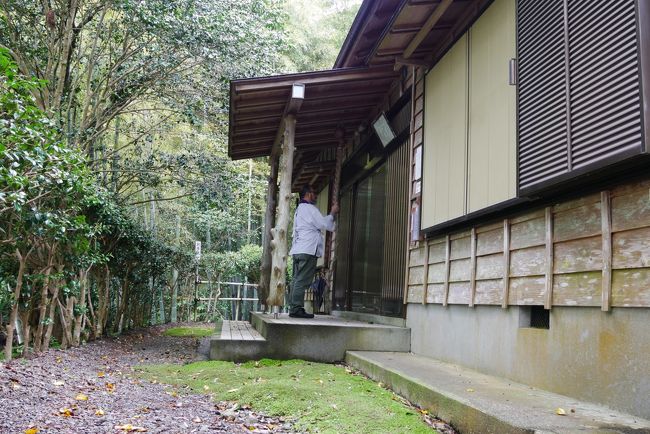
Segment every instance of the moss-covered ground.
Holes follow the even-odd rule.
[[[294,360],[282,361],[264,359],[260,361],[240,364],[218,361],[199,362],[185,365],[154,365],[138,367],[142,377],[183,387],[188,386],[195,392],[210,394],[215,401],[233,401],[250,406],[253,410],[275,416],[282,416],[295,422],[297,428],[308,432],[329,433],[431,433],[435,431],[425,423],[419,411],[379,383],[374,382],[343,366]]]
[[[216,329],[214,325],[208,325],[204,326],[177,327],[166,329],[163,334],[167,336],[180,337],[193,337],[193,338],[210,336],[216,333]]]

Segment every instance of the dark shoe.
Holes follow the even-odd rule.
[[[306,312],[305,310],[301,308],[294,312],[292,312],[288,315],[291,317],[296,318],[314,318],[314,315]]]

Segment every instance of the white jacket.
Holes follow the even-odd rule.
[[[307,203],[300,203],[296,209],[294,217],[293,232],[293,241],[289,255],[302,254],[308,254],[320,257],[323,255],[323,248],[324,244],[322,230],[333,231],[335,226],[334,219],[332,215],[323,216],[319,210],[315,205]]]

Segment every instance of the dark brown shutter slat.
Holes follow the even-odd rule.
[[[519,121],[519,187],[525,188],[558,175],[567,171],[568,158],[566,149],[567,135],[566,121],[565,62],[565,43],[563,17],[563,1],[559,0],[548,1],[528,0],[521,0],[518,5],[518,19],[519,97],[518,101]]]
[[[640,79],[637,0],[519,0],[517,13],[518,29],[518,149],[519,189],[527,194],[553,184],[553,178],[578,170],[582,173],[590,168],[602,167],[607,159],[614,161],[643,151],[643,108]]]
[[[569,26],[570,79],[571,99],[570,104],[572,139],[571,159],[573,167],[577,169],[625,152],[641,149],[642,143],[641,112],[641,92],[639,79],[638,46],[636,24],[635,0],[618,0],[600,1],[568,0]]]

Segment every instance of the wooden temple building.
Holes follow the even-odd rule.
[[[328,270],[332,289],[328,309],[385,317],[401,317],[411,329],[411,352],[650,418],[650,158],[650,2],[646,0],[364,0],[332,70],[236,80],[231,83],[229,154],[233,159],[269,157],[270,166],[264,271],[261,285],[266,288],[268,305],[282,304],[291,194],[308,182],[319,189],[322,211],[338,200],[341,211],[323,263]]]

